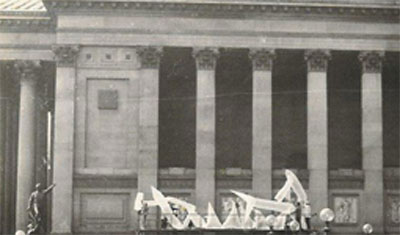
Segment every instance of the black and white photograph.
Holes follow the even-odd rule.
[[[0,235],[365,235],[400,235],[400,0],[0,0]]]

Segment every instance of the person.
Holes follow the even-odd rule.
[[[163,229],[163,230],[168,228],[168,221],[167,217],[163,216],[162,215],[161,222],[161,229]]]
[[[295,207],[296,205],[295,216],[295,220],[300,224],[301,224],[301,220],[302,212],[301,204],[300,202],[296,202]]]
[[[303,215],[305,219],[307,228],[305,229],[310,230],[311,230],[311,216],[312,218],[311,207],[309,201],[305,201],[303,209]]]
[[[140,229],[142,229],[142,230],[146,228],[147,215],[148,215],[149,208],[147,204],[148,203],[143,203],[142,207],[140,211],[138,211],[140,222]]]
[[[41,224],[42,218],[42,211],[44,203],[45,197],[55,186],[55,184],[50,185],[48,188],[43,190],[41,185],[39,182],[35,187],[35,191],[32,192],[30,196],[28,201],[28,205],[27,209],[28,215],[31,221],[29,225],[28,226],[28,233],[31,234],[38,232],[39,232]]]

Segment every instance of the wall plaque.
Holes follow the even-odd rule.
[[[98,90],[98,108],[100,109],[111,110],[118,109],[118,90],[106,89],[108,90],[103,89],[102,90]]]

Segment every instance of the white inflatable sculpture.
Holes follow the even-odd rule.
[[[134,211],[140,211],[144,204],[146,203],[148,207],[152,207],[157,206],[161,209],[161,213],[167,218],[170,225],[177,230],[181,230],[189,228],[190,221],[195,228],[212,229],[270,229],[264,224],[262,212],[258,209],[272,211],[279,213],[273,225],[274,229],[283,230],[285,226],[287,216],[296,210],[295,206],[289,202],[284,202],[284,198],[289,201],[291,192],[294,192],[299,202],[304,202],[308,200],[306,192],[295,174],[289,170],[285,170],[285,175],[287,179],[284,185],[275,196],[273,200],[262,199],[237,191],[231,190],[231,192],[246,202],[245,216],[241,218],[234,201],[232,201],[231,210],[224,223],[221,223],[210,203],[208,205],[208,213],[204,220],[196,211],[196,206],[183,200],[173,197],[165,197],[160,191],[151,186],[153,200],[144,200],[144,194],[140,192],[137,194],[134,206]],[[185,208],[188,213],[183,223],[174,214],[170,204],[174,204],[179,206]],[[251,218],[252,212],[254,215],[254,219]]]
[[[206,217],[206,221],[207,221],[203,227],[203,228],[210,229],[218,229],[222,228],[222,225],[213,208],[211,204],[212,203],[208,203],[208,213]]]
[[[144,200],[144,194],[140,192],[138,193],[137,193],[134,205],[134,210],[136,211],[140,211],[144,204],[147,204],[148,207],[154,207],[158,205],[156,201],[152,200]]]
[[[262,199],[251,196],[237,191],[231,190],[231,192],[235,194],[246,202],[246,207],[245,220],[249,217],[254,208],[276,211],[281,213],[288,214],[293,213],[296,209],[294,205],[290,203],[284,202],[279,202],[271,200]]]
[[[243,226],[241,226],[241,222],[237,208],[234,201],[231,201],[231,208],[230,212],[222,226],[223,229],[239,229]]]
[[[290,190],[292,186],[293,180],[290,178],[288,178],[285,183],[283,187],[278,191],[274,198],[276,201],[281,202],[286,198],[288,200],[289,200],[291,191]]]
[[[166,197],[166,200],[170,203],[180,206],[186,209],[188,213],[186,218],[184,222],[184,227],[188,228],[191,221],[195,227],[199,228],[203,226],[205,223],[204,219],[196,212],[196,206],[190,203],[184,201],[180,199],[173,197]]]
[[[161,210],[162,214],[168,219],[168,221],[173,228],[178,230],[182,230],[185,228],[181,221],[174,215],[172,209],[169,204],[167,200],[162,193],[153,187],[151,187],[152,191],[152,196],[153,194],[154,201],[156,201]]]
[[[308,200],[307,197],[307,195],[303,187],[297,177],[293,172],[289,170],[285,170],[285,174],[287,178],[287,179],[292,181],[291,184],[293,190],[297,197],[297,201],[301,201],[304,202]]]

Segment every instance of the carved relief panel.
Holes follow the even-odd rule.
[[[342,194],[344,195],[334,195],[333,198],[333,207],[335,214],[334,224],[348,225],[358,224],[359,212],[359,196],[357,195],[348,195]]]
[[[135,215],[132,209],[132,203],[135,192],[129,189],[110,189],[106,191],[102,189],[79,189],[75,191],[74,200],[74,230],[78,232],[92,232],[96,231],[109,232],[119,232],[133,230],[135,225]]]
[[[400,225],[400,194],[396,194],[392,193],[394,194],[387,194],[386,199],[386,206],[385,211],[386,219],[385,217],[386,225],[392,227],[397,227],[397,229]]]

